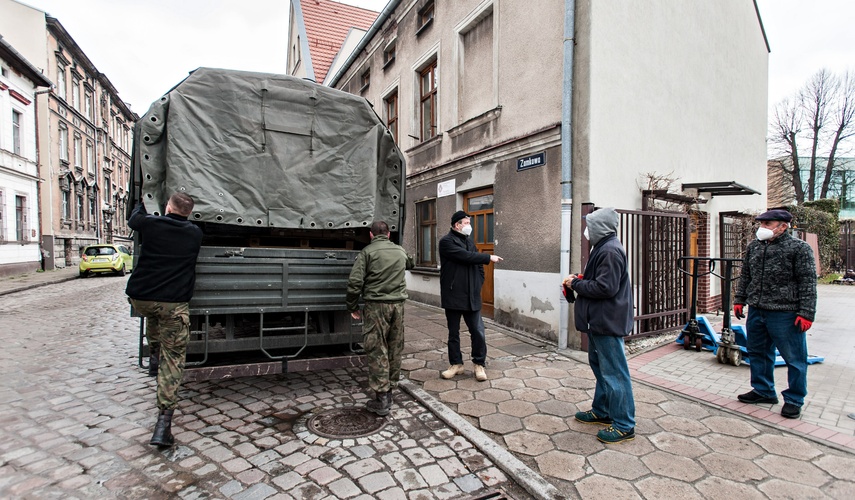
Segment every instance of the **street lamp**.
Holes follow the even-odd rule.
[[[106,243],[112,243],[112,231],[113,215],[116,213],[112,206],[107,203],[105,203],[102,211],[104,218],[106,229]]]

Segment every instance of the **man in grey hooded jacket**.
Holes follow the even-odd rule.
[[[567,276],[564,281],[568,301],[575,291],[575,329],[587,333],[589,344],[588,359],[596,380],[595,393],[591,411],[576,412],[575,419],[584,423],[609,425],[597,433],[597,438],[604,443],[617,443],[634,439],[635,409],[630,376],[625,354],[623,337],[630,333],[633,327],[633,305],[626,253],[617,237],[618,215],[613,208],[603,208],[586,216],[587,226],[585,233],[593,247],[583,274]]]

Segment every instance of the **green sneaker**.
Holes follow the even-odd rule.
[[[607,417],[599,417],[592,410],[585,412],[577,412],[575,415],[575,419],[580,422],[590,424],[597,424],[610,425],[614,422],[611,418]]]
[[[633,440],[635,436],[634,428],[624,432],[617,429],[610,425],[608,428],[601,430],[597,433],[597,439],[603,443],[612,444]]]

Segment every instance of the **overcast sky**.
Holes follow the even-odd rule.
[[[26,4],[42,9],[58,19],[99,70],[107,75],[122,97],[140,116],[146,112],[150,104],[197,67],[204,66],[281,73],[285,72],[289,0],[22,0]],[[812,74],[824,67],[836,72],[855,68],[855,2],[848,0],[757,0],[771,49],[769,61],[769,98],[772,105],[796,91]],[[341,0],[345,3],[379,11],[385,6],[387,0]]]

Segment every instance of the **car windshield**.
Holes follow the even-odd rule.
[[[112,255],[116,253],[115,249],[111,247],[91,247],[86,249],[85,253],[87,256],[106,255]]]

